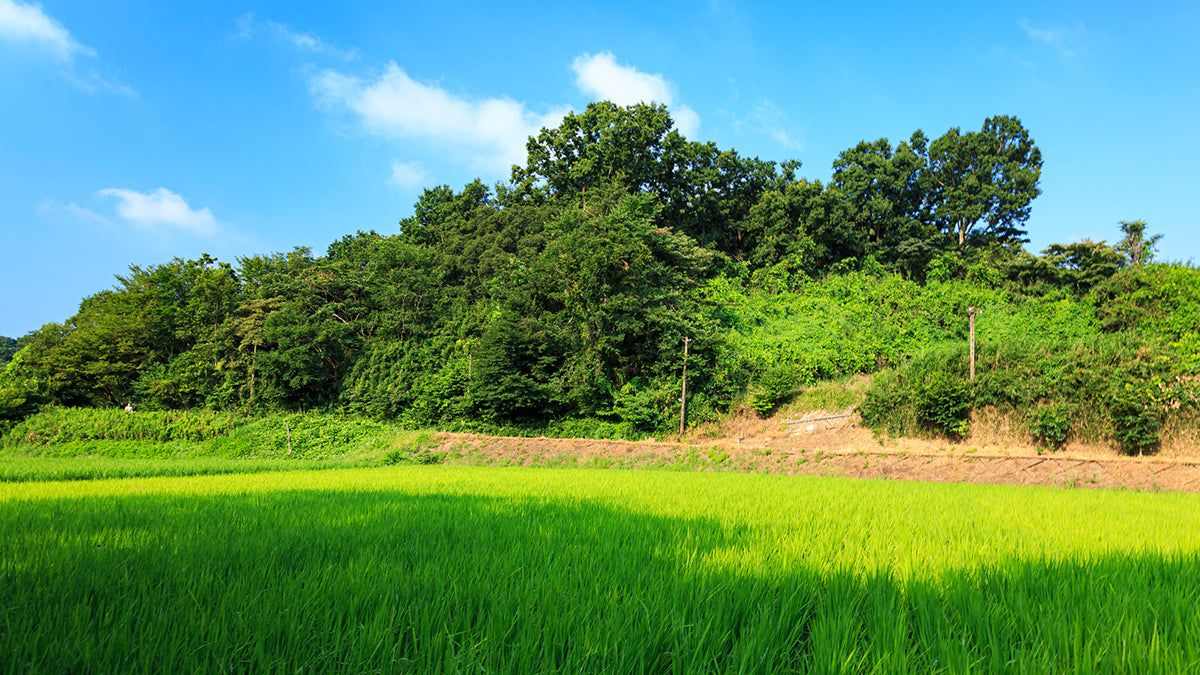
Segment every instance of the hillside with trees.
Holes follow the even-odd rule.
[[[481,429],[518,428],[552,433],[633,437],[677,428],[682,375],[686,358],[689,426],[714,419],[745,403],[766,415],[802,387],[859,373],[875,375],[859,409],[866,424],[895,433],[965,436],[974,413],[1006,414],[1037,443],[1056,448],[1068,439],[1110,444],[1130,452],[1150,451],[1196,426],[1200,411],[1200,273],[1191,265],[1154,263],[1157,240],[1142,222],[1121,222],[1117,244],[1089,240],[1052,245],[1036,256],[1024,250],[1026,221],[1039,190],[1042,154],[1018,118],[987,118],[977,132],[952,129],[932,140],[918,130],[905,142],[865,141],[839,154],[829,184],[798,177],[799,162],[776,164],[681,137],[663,106],[595,104],[529,140],[527,161],[504,183],[427,188],[396,234],[348,233],[319,254],[305,248],[220,261],[208,256],[128,269],[111,289],[84,299],[76,315],[0,346],[9,362],[0,377],[0,428],[10,428],[45,406],[125,407],[147,410],[215,409],[253,415],[318,410],[386,420],[417,428]],[[978,376],[968,379],[967,311],[978,308]]]

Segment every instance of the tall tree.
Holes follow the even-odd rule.
[[[855,147],[842,152],[833,164],[834,171],[830,186],[844,200],[845,214],[857,243],[843,243],[842,257],[875,256],[899,271],[915,274],[924,268],[941,244],[937,240],[937,230],[926,222],[926,196],[922,188],[922,177],[927,169],[927,137],[918,129],[907,142],[902,142],[894,150],[887,138],[860,143]]]
[[[998,116],[986,119],[980,132],[962,133],[959,128],[953,128],[929,146],[927,170],[923,174],[923,190],[930,209],[930,218],[944,233],[955,238],[960,248],[976,243],[1018,244],[1027,241],[1022,226],[1029,216],[1031,202],[1040,193],[1039,182],[1042,163],[1041,153],[1017,117]]]
[[[645,193],[656,197],[661,205],[657,222],[741,260],[757,247],[740,224],[766,190],[779,187],[790,178],[790,169],[781,177],[774,163],[745,157],[732,150],[722,151],[713,143],[688,142],[675,128],[665,106],[640,104],[625,107],[603,102],[590,104],[583,114],[569,114],[557,129],[546,129],[529,141],[527,165],[513,168],[511,189],[505,189],[501,200],[507,204],[536,195],[569,196],[588,211],[597,191],[604,192],[614,183],[630,193]]]

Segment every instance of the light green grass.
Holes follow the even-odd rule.
[[[10,672],[776,672],[1189,672],[1200,668],[1200,502],[1197,496],[723,474],[396,466],[380,468],[78,482],[0,484],[0,669]]]
[[[235,459],[220,457],[189,457],[174,459],[91,456],[65,457],[24,457],[0,455],[0,482],[66,481],[165,476],[188,476],[361,467],[381,464],[376,459],[354,459],[298,460],[278,459]]]

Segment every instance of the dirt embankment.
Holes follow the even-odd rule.
[[[917,439],[880,439],[854,423],[854,416],[790,424],[783,417],[764,421],[750,416],[728,420],[719,427],[700,431],[701,437],[678,440],[619,441],[576,439],[496,437],[471,434],[440,433],[435,451],[446,453],[446,462],[536,466],[570,466],[608,468],[670,468],[946,482],[961,482],[1160,491],[1200,491],[1200,454],[1180,453],[1128,458],[1108,449],[1073,444],[1060,451],[1040,453],[1031,446],[1013,446],[968,439],[958,444]],[[827,416],[816,412],[803,419]]]

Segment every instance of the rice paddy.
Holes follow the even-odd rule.
[[[1199,496],[729,474],[429,466],[386,467],[0,484],[0,670],[7,672],[390,672],[410,673],[984,672],[1184,672],[1200,670],[1200,502]]]

